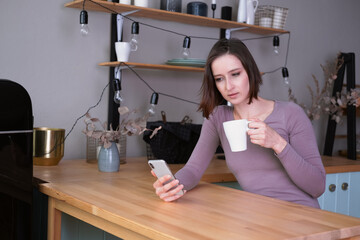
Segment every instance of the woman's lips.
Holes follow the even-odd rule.
[[[239,94],[237,93],[231,93],[233,94],[228,94],[228,97],[232,99],[235,98],[237,98],[235,97]]]

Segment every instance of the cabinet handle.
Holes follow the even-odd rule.
[[[334,192],[336,189],[336,185],[334,184],[330,184],[329,186],[329,190],[330,192]]]
[[[342,185],[342,190],[346,191],[348,188],[348,183],[344,182]]]

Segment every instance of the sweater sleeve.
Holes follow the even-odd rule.
[[[286,125],[288,130],[288,144],[281,153],[277,155],[292,181],[301,189],[310,195],[315,198],[319,197],[325,190],[325,169],[324,169],[317,145],[316,140],[311,122],[300,107],[294,104],[290,109],[287,115],[288,116]]]
[[[205,119],[204,121],[199,139],[188,161],[185,166],[176,173],[175,176],[184,187],[187,191],[193,188],[197,185],[208,166],[212,159],[217,148],[219,144],[219,139],[216,128],[213,122],[210,120]]]

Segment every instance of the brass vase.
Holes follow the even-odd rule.
[[[64,145],[65,129],[53,128],[39,127],[41,128],[34,128],[33,137],[33,165],[50,166],[57,165],[64,156]]]

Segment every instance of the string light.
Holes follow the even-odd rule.
[[[191,41],[190,37],[186,36],[184,39],[183,44],[182,56],[185,60],[186,59],[190,58],[191,53],[190,52],[190,45]]]
[[[119,79],[114,79],[114,101],[116,104],[120,104],[123,100],[123,99],[120,94],[121,88],[121,83]]]
[[[138,48],[138,44],[139,28],[139,23],[137,22],[133,22],[132,24],[131,31],[132,37],[130,42],[131,44],[131,51],[136,51]]]
[[[273,39],[273,50],[276,55],[279,55],[280,51],[279,47],[280,41],[279,37],[278,36],[274,36]]]
[[[136,23],[156,29],[182,36],[184,36],[184,43],[186,42],[185,41],[189,40],[189,46],[190,48],[190,38],[203,39],[213,40],[217,41],[219,39],[217,38],[213,38],[197,36],[190,36],[170,30],[162,28],[145,23],[141,22]],[[127,16],[117,12],[112,9],[105,6],[98,2],[95,2],[91,0],[84,0],[84,5],[85,1],[89,1],[96,5],[97,5],[107,10],[112,13],[117,14],[119,14],[130,21],[135,22],[137,21],[135,21]],[[286,67],[281,67],[271,71],[263,72],[264,74],[268,73],[272,73],[280,69],[282,69],[285,84],[289,84],[288,71]],[[287,65],[287,61],[289,49],[290,39],[290,32],[285,32],[287,33],[281,33],[278,35],[287,34],[288,34],[287,48],[286,53],[285,62],[284,66],[285,66]],[[260,39],[266,38],[273,37],[273,42],[274,40],[276,41],[277,36],[260,36],[262,37],[258,37],[243,39],[239,40],[244,41]],[[158,94],[176,98],[178,99],[196,104],[198,103],[196,103],[179,98],[173,96],[160,93],[158,93]],[[138,75],[132,68],[127,65],[127,67],[133,71],[136,75]],[[182,49],[190,53],[190,52],[189,48],[186,49]],[[216,4],[216,0],[212,0],[212,4]],[[213,11],[215,11],[216,7],[216,5],[212,7]],[[138,76],[143,82],[144,80],[142,79]],[[125,63],[120,63],[123,64]]]
[[[87,11],[83,10],[80,13],[80,32],[82,36],[87,36],[89,34],[88,19],[88,15]]]
[[[150,102],[150,106],[148,110],[148,111],[150,114],[150,116],[154,116],[155,114],[155,109],[158,102],[159,94],[155,92],[154,92],[151,97]]]
[[[284,79],[284,84],[287,86],[290,84],[289,77],[288,69],[285,67],[283,67],[282,70],[282,75]]]

